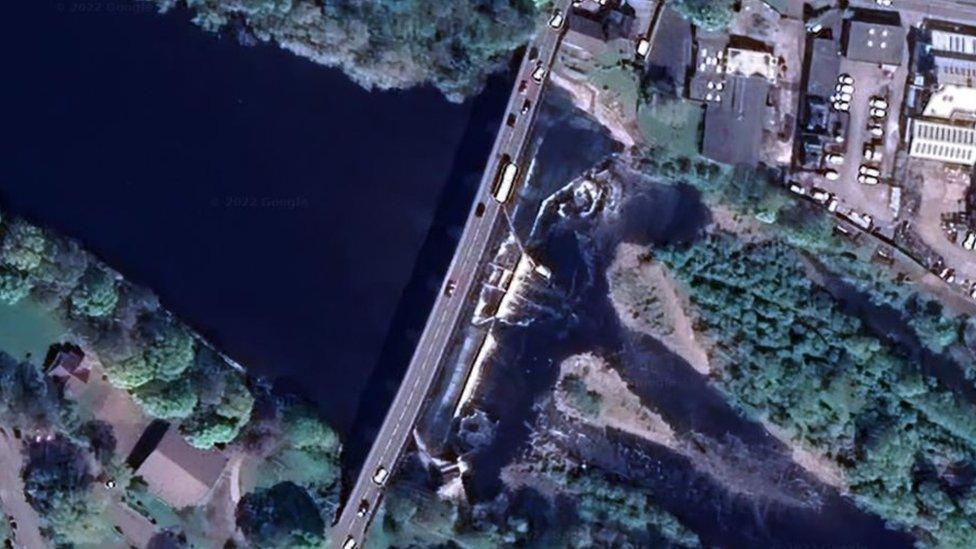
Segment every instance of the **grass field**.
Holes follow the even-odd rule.
[[[695,103],[681,99],[665,98],[654,96],[650,102],[641,105],[638,111],[638,125],[642,135],[649,145],[667,149],[676,155],[692,158],[699,153],[699,137],[703,114],[702,107]]]
[[[0,304],[0,350],[19,360],[25,359],[29,355],[32,363],[39,364],[44,360],[49,346],[62,340],[68,332],[67,328],[61,324],[54,313],[41,307],[29,299],[25,299],[14,305]]]

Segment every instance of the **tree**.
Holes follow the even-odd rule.
[[[734,0],[671,0],[672,6],[687,19],[697,26],[705,30],[716,31],[726,28],[731,21],[734,4]]]
[[[130,390],[145,384],[154,379],[154,371],[140,351],[135,353],[120,359],[106,359],[103,363],[107,377],[112,384],[118,388]]]
[[[193,363],[195,343],[191,334],[184,326],[162,315],[154,314],[143,318],[140,323],[139,332],[141,339],[145,346],[144,357],[147,365],[153,372],[154,378],[165,381],[175,380]]]
[[[7,304],[12,305],[17,303],[24,298],[28,296],[32,288],[32,283],[28,276],[18,271],[8,268],[0,267],[0,301]]]
[[[245,1],[202,0],[190,3],[197,24],[214,31],[234,22],[245,22],[252,38],[276,42],[285,49],[327,66],[338,66],[354,81],[367,88],[389,89],[410,87],[430,83],[450,99],[458,101],[480,89],[490,72],[504,67],[515,50],[531,38],[542,3],[531,0],[472,0],[447,2],[436,0],[317,2],[313,0],[251,0]],[[172,6],[174,0],[156,0],[163,10]]]
[[[0,249],[2,253],[2,263],[8,267],[23,272],[29,272],[41,265],[47,246],[47,239],[41,229],[22,220],[16,219],[8,225],[3,241],[3,245]]]
[[[169,420],[186,418],[192,413],[198,402],[197,396],[189,379],[181,379],[175,381],[167,382],[155,380],[135,388],[132,393],[133,399],[152,417]]]
[[[225,444],[234,440],[242,427],[235,422],[216,413],[211,409],[197,410],[186,420],[181,425],[181,431],[189,444],[200,449],[210,449],[219,444]]]
[[[256,547],[318,547],[324,543],[323,535],[325,524],[313,499],[306,490],[290,482],[283,482],[265,490],[259,490],[245,495],[239,503],[236,514],[238,526],[250,542]]]
[[[296,405],[290,407],[285,413],[283,424],[284,443],[296,449],[312,451],[321,455],[337,455],[340,447],[339,440],[335,432],[317,416],[311,408],[301,405]]]
[[[74,313],[85,316],[98,318],[107,316],[114,310],[119,298],[114,276],[100,266],[90,266],[81,279],[79,285],[70,296],[71,309]]]

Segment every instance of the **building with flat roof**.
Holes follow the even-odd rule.
[[[851,60],[891,66],[901,65],[907,42],[907,34],[904,28],[899,25],[854,19],[850,19],[847,24],[845,36],[845,56]]]
[[[935,54],[931,56],[932,68],[936,80],[939,84],[972,87],[976,87],[976,58],[961,56],[941,54]]]
[[[932,50],[967,55],[976,56],[976,35],[947,29],[937,28],[930,29],[930,42]]]
[[[953,85],[943,85],[930,95],[923,111],[924,116],[930,118],[937,118],[949,120],[958,119],[971,119],[976,118],[976,88]]]
[[[766,112],[767,98],[770,87],[769,82],[761,77],[729,76],[722,92],[722,100],[717,102],[706,102],[702,154],[706,157],[718,162],[734,165],[741,164],[752,165],[758,162],[762,136],[762,130]]]
[[[910,149],[910,156],[925,159],[970,166],[976,165],[976,129],[970,126],[962,126],[941,122],[927,120],[915,119],[912,122],[912,139]]]

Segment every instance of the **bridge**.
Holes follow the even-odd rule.
[[[506,214],[507,201],[496,200],[494,191],[502,170],[511,162],[519,167],[517,180],[521,180],[528,162],[523,156],[532,130],[571,8],[571,0],[560,0],[556,5],[562,21],[551,20],[527,47],[518,71],[502,123],[497,135],[460,240],[409,366],[332,532],[331,543],[332,547],[348,549],[362,546],[370,524],[382,498],[385,485],[409,443],[415,425],[433,385],[438,378],[453,335],[461,322],[466,299],[471,294],[493,235]],[[510,194],[513,198],[517,193],[517,186]]]

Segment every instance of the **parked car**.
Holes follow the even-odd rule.
[[[842,165],[844,162],[844,156],[840,154],[833,153],[826,156],[826,163],[834,165]]]
[[[811,199],[821,204],[825,204],[832,198],[832,194],[825,190],[817,187],[812,187],[810,195]]]
[[[562,27],[565,19],[561,11],[557,9],[555,10],[548,23],[550,27],[554,29],[558,29]]]
[[[853,85],[854,83],[854,78],[850,75],[845,73],[838,76],[838,82],[842,84]]]
[[[840,93],[853,94],[855,90],[854,86],[852,84],[838,83],[835,87],[835,91]]]
[[[831,169],[828,169],[823,172],[824,177],[829,181],[836,181],[839,177],[839,173],[835,170]]]
[[[877,108],[870,108],[870,116],[874,118],[884,118],[887,116],[887,112],[885,109]]]
[[[877,177],[864,174],[860,174],[857,179],[859,183],[867,185],[876,185],[881,181]]]
[[[883,97],[875,96],[870,99],[869,104],[871,108],[888,109],[888,103]]]
[[[877,147],[871,144],[865,144],[863,152],[864,159],[868,161],[876,162],[882,160],[882,151]]]
[[[866,175],[874,177],[880,177],[880,170],[874,166],[864,165],[860,165],[858,173],[862,175]]]
[[[850,108],[850,103],[838,100],[833,103],[834,110],[841,112],[848,112]]]
[[[836,95],[836,99],[843,102],[850,103],[851,102],[853,98],[851,93],[847,92],[841,92]]]
[[[892,5],[892,0],[875,0],[877,5],[880,6],[884,7],[888,7]]]
[[[884,128],[879,124],[872,124],[868,126],[868,132],[874,137],[879,139],[883,137],[884,133]]]

